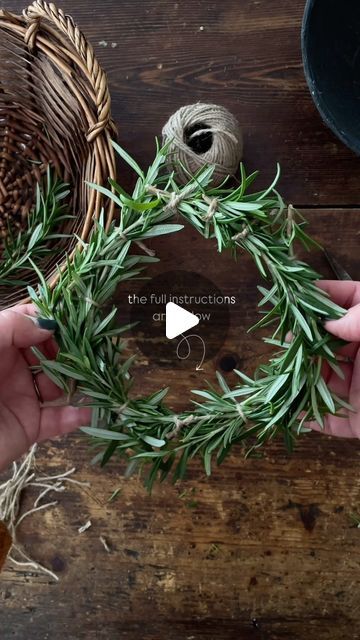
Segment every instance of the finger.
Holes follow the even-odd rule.
[[[0,311],[0,350],[12,346],[19,348],[24,348],[37,345],[46,341],[56,328],[56,323],[48,320],[46,326],[43,321],[24,314],[22,307]]]
[[[337,349],[336,350],[336,354],[338,354],[347,358],[353,359],[355,357],[357,352],[359,348],[359,343],[357,342],[352,342],[354,343],[349,343]],[[285,338],[285,342],[288,343],[292,342],[292,341],[294,337],[293,333],[289,331],[286,335]]]
[[[330,320],[325,323],[325,329],[337,337],[350,342],[360,342],[360,302],[347,311],[346,315],[337,320]]]
[[[11,310],[24,315],[29,315],[35,317],[36,317],[37,313],[37,310],[34,304],[30,303],[18,305],[14,306],[9,309]]]
[[[55,359],[59,350],[59,346],[53,337],[49,337],[38,349],[45,355],[47,359]],[[28,303],[30,304],[19,305],[12,308],[12,310],[18,313],[36,318],[37,314],[37,310],[34,304]],[[39,361],[30,348],[24,350],[23,354],[25,358],[30,366],[37,365]]]
[[[45,344],[46,344],[46,350],[49,359],[55,359],[59,351],[59,346],[56,341],[52,336]]]
[[[342,365],[345,370],[346,381],[350,383],[349,389],[348,393],[340,393],[338,394],[348,398],[351,405],[355,411],[348,411],[344,409],[340,412],[346,417],[326,415],[324,419],[324,428],[323,430],[317,422],[310,422],[305,425],[317,431],[322,431],[330,435],[352,438],[360,438],[360,355],[358,351],[352,368],[348,369],[349,365]]]
[[[353,364],[343,363],[339,365],[343,373],[344,377],[343,379],[334,371],[329,367],[329,371],[324,374],[324,379],[328,387],[337,395],[344,398],[348,398],[350,393],[351,383],[353,375]]]
[[[345,359],[354,360],[356,356],[359,349],[359,343],[353,342],[354,343],[349,343],[343,346],[336,350],[336,355],[341,356]],[[341,360],[341,357],[338,359]]]
[[[59,387],[51,380],[48,377],[45,373],[40,373],[34,377],[35,384],[40,396],[41,402],[47,402],[55,400],[63,396],[65,391]]]
[[[55,359],[58,352],[59,348],[53,337],[52,337],[47,340],[37,347],[47,360],[51,360]],[[23,354],[26,361],[29,366],[34,366],[39,365],[39,359],[34,353],[31,347],[23,350]]]
[[[91,408],[65,407],[46,407],[41,410],[40,427],[38,441],[40,441],[68,433],[82,426],[90,425],[91,419]]]
[[[350,438],[354,438],[359,437],[353,430],[351,423],[349,419],[349,412],[344,409],[344,417],[329,415],[329,414],[324,417],[324,429],[318,423],[314,421],[305,423],[305,426],[310,428],[315,431],[321,432],[326,434],[338,437]]]
[[[335,303],[347,309],[355,305],[360,303],[360,282],[354,281],[323,280],[322,280],[316,282],[317,286],[327,293]]]
[[[357,417],[359,424],[359,432],[360,430],[360,356],[359,351],[353,365],[353,372],[350,390],[349,393],[349,402],[350,404],[358,414],[352,414],[351,418],[352,422],[356,422]]]

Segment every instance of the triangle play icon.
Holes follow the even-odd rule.
[[[175,303],[170,302],[166,304],[166,336],[168,339],[172,339],[194,327],[199,323],[199,317],[184,309]]]

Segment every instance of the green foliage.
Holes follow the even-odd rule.
[[[235,189],[211,186],[212,168],[204,168],[183,187],[177,185],[173,175],[164,175],[162,170],[168,149],[158,149],[154,162],[145,174],[120,146],[115,145],[118,152],[138,175],[132,197],[112,180],[113,193],[99,186],[91,185],[112,198],[120,209],[120,221],[105,232],[103,217],[97,221],[89,241],[83,244],[59,276],[57,285],[51,290],[41,278],[38,291],[30,290],[30,294],[41,316],[55,319],[59,326],[57,338],[60,348],[56,361],[48,361],[37,351],[43,369],[68,395],[69,401],[94,406],[92,424],[83,430],[93,437],[93,446],[100,451],[94,458],[104,464],[115,453],[130,458],[130,471],[147,462],[146,486],[151,487],[156,478],[163,480],[172,470],[174,481],[184,476],[189,461],[196,456],[201,456],[207,474],[211,473],[213,461],[220,465],[234,444],[241,443],[249,455],[278,434],[282,434],[288,449],[292,449],[296,436],[305,430],[304,421],[318,420],[321,424],[326,413],[336,413],[348,405],[329,390],[322,376],[322,365],[326,362],[340,374],[334,350],[337,344],[321,323],[324,318],[339,318],[344,313],[314,282],[320,277],[310,266],[294,257],[293,246],[297,240],[309,249],[314,243],[304,230],[305,221],[292,209],[288,212],[275,188],[279,170],[273,184],[265,191],[254,193],[248,192],[257,174],[247,175],[241,166],[241,184]],[[148,397],[132,398],[131,392],[133,358],[125,359],[123,334],[129,327],[116,327],[114,320],[115,309],[103,311],[122,280],[138,277],[153,258],[144,243],[148,238],[179,231],[182,225],[170,223],[175,212],[206,238],[216,238],[219,252],[229,249],[235,256],[240,249],[249,252],[268,287],[259,287],[262,297],[259,303],[261,318],[255,327],[272,326],[272,337],[265,340],[276,347],[276,352],[267,364],[261,365],[251,378],[238,371],[238,384],[232,390],[218,373],[219,389],[195,390],[192,409],[176,417],[164,402],[166,388]],[[144,255],[132,254],[134,244],[143,249]],[[285,340],[289,330],[294,335],[291,343]]]
[[[44,185],[37,184],[35,208],[28,214],[27,227],[16,234],[9,224],[8,231],[0,261],[0,286],[27,286],[28,282],[26,275],[33,269],[32,261],[37,261],[50,252],[58,251],[53,241],[58,241],[66,236],[57,232],[62,222],[72,216],[66,215],[66,198],[69,193],[68,186],[53,176],[49,167]],[[19,279],[19,271],[22,277]]]

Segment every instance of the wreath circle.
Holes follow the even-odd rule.
[[[290,204],[287,208],[276,188],[280,173],[279,166],[274,181],[263,191],[250,191],[258,172],[247,175],[242,164],[240,185],[230,189],[224,183],[215,188],[211,181],[213,167],[204,167],[183,186],[177,184],[174,174],[164,171],[169,147],[157,144],[155,159],[145,173],[126,151],[114,142],[114,149],[138,176],[131,196],[115,181],[109,177],[109,188],[93,184],[89,185],[113,202],[120,213],[119,220],[106,230],[103,215],[94,224],[94,230],[86,242],[79,240],[80,247],[59,273],[58,281],[52,289],[35,265],[40,282],[37,291],[29,287],[29,293],[41,316],[57,321],[59,352],[55,361],[47,360],[39,350],[34,350],[40,361],[39,367],[65,392],[67,403],[93,407],[92,424],[82,430],[92,437],[97,452],[94,459],[104,465],[115,452],[129,459],[128,473],[147,462],[146,484],[150,488],[157,477],[164,479],[171,470],[174,481],[183,477],[190,459],[200,455],[209,476],[213,458],[220,465],[234,444],[242,443],[247,456],[280,433],[284,436],[287,448],[291,450],[297,435],[307,431],[306,422],[313,419],[323,426],[326,413],[336,414],[351,407],[327,387],[323,374],[324,362],[342,377],[335,350],[340,344],[324,329],[323,320],[340,318],[345,311],[333,302],[315,283],[321,276],[308,264],[296,258],[293,245],[298,241],[308,249],[319,245],[303,230],[307,222]],[[124,334],[130,326],[114,326],[115,307],[105,315],[103,309],[122,281],[137,277],[156,257],[146,244],[148,239],[182,230],[183,225],[171,220],[181,218],[206,238],[216,239],[218,251],[230,250],[235,258],[241,249],[249,253],[266,285],[258,287],[262,297],[258,304],[261,318],[253,328],[273,326],[271,336],[263,340],[276,348],[275,352],[268,362],[259,366],[252,378],[237,370],[238,382],[231,390],[223,377],[217,372],[218,387],[195,390],[191,409],[177,415],[164,403],[167,388],[145,397],[133,397],[131,392],[133,356],[126,359]],[[293,336],[291,342],[285,338],[290,331]]]

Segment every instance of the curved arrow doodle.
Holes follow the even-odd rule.
[[[197,366],[196,364],[196,371],[203,370],[202,365],[204,361],[206,353],[206,348],[205,343],[203,339],[200,335],[196,334],[191,334],[187,335],[181,334],[182,338],[177,344],[176,353],[177,357],[181,360],[186,360],[190,356],[191,350],[189,338],[198,338],[201,342],[203,346],[203,352],[201,360]],[[180,356],[180,346],[185,342],[187,349],[186,355]]]

